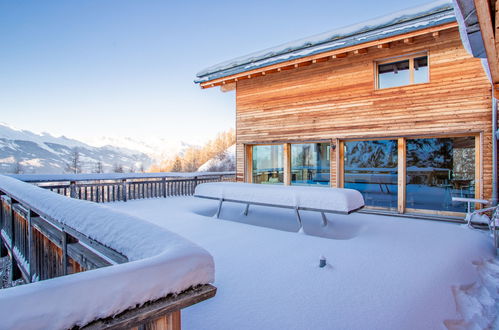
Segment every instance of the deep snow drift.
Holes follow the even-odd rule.
[[[325,228],[321,228],[321,216],[315,212],[301,212],[306,235],[297,235],[298,226],[292,210],[253,206],[246,218],[243,214],[244,204],[225,203],[220,220],[213,218],[218,202],[190,197],[171,198],[111,203],[108,207],[144,218],[183,236],[207,249],[215,258],[217,294],[214,298],[186,309],[183,313],[184,329],[443,329],[447,327],[460,328],[483,328],[483,324],[491,324],[497,316],[497,286],[499,275],[492,245],[485,233],[471,230],[461,225],[396,217],[369,215],[357,213],[349,215],[328,215],[329,225]],[[319,268],[319,260],[322,255],[327,258],[327,267]]]

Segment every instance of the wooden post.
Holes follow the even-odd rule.
[[[481,142],[482,138],[482,134],[475,136],[475,198],[480,199],[482,199],[482,185],[481,166],[483,163],[481,159],[482,155],[481,148],[482,144]],[[478,203],[475,203],[475,209],[479,209],[482,208],[482,205]],[[492,138],[495,138],[494,133],[495,132],[491,133],[493,134]]]
[[[67,275],[67,271],[68,267],[67,268],[68,263],[67,258],[67,234],[63,229],[61,233],[62,237],[61,236],[62,250],[62,267],[63,275]]]
[[[398,213],[404,213],[406,206],[406,181],[407,177],[406,166],[406,138],[399,138],[398,141],[398,201],[397,206]]]
[[[71,181],[70,184],[70,196],[71,198],[75,198],[77,197],[76,190],[76,183],[75,181]]]
[[[127,200],[127,198],[128,192],[126,179],[123,179],[122,182],[122,199],[125,203]]]
[[[35,271],[35,262],[36,264],[34,241],[33,234],[32,219],[33,213],[29,208],[28,210],[27,216],[28,228],[28,247],[29,255],[27,256],[29,269],[29,281],[32,282],[34,277]]]
[[[291,185],[291,146],[289,143],[285,143],[287,144],[284,144],[284,179],[284,185]]]
[[[336,145],[335,155],[336,161],[336,187],[339,188],[343,188],[344,186],[344,142],[338,139]]]
[[[253,181],[253,159],[252,153],[253,149],[251,145],[245,145],[245,172],[244,174],[245,182],[250,183],[254,182]]]
[[[161,181],[162,189],[162,196],[166,198],[167,196],[166,181],[166,177],[162,178],[162,183]]]

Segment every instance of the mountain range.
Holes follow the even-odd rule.
[[[96,171],[100,162],[103,172],[111,172],[114,168],[123,167],[123,171],[135,171],[149,168],[152,163],[171,157],[187,148],[189,144],[181,142],[175,143],[159,140],[153,144],[130,138],[119,138],[101,137],[85,142],[63,136],[56,137],[48,133],[37,134],[27,130],[18,129],[0,122],[0,173],[9,173],[21,171],[25,173],[64,173],[75,152],[78,151],[81,163],[82,171],[87,173]]]

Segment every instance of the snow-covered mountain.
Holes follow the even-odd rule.
[[[96,169],[97,163],[101,161],[104,172],[109,172],[117,165],[123,166],[125,172],[133,169],[148,168],[152,162],[151,157],[144,152],[135,150],[119,143],[118,146],[106,145],[95,147],[77,140],[64,137],[55,137],[47,133],[38,134],[25,130],[18,129],[0,122],[0,173],[7,173],[21,169],[27,173],[63,173],[67,164],[71,159],[71,155],[76,149],[79,153],[83,172],[91,172]]]
[[[181,141],[173,141],[160,138],[151,139],[147,141],[129,137],[109,137],[104,136],[100,137],[86,139],[85,142],[94,147],[113,146],[117,146],[132,150],[139,151],[149,156],[154,161],[159,163],[164,160],[172,159],[177,155],[182,155],[186,149],[194,145]]]

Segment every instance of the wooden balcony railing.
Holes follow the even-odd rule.
[[[56,203],[51,202],[58,207],[70,209],[77,203],[76,207],[80,209],[79,203],[87,203],[66,198],[43,190],[13,179],[0,176],[0,253],[2,257],[8,256],[11,260],[11,280],[23,279],[25,283],[37,282],[69,275],[129,263],[129,258],[115,249],[66,224],[53,214],[59,212],[44,206],[40,201],[56,197]],[[86,328],[94,329],[111,328],[147,328],[180,329],[180,309],[214,296],[217,289],[209,284],[193,285],[193,287],[178,294],[169,294],[153,301],[142,301],[139,307],[132,306],[118,314],[100,318],[85,325]],[[106,220],[112,216],[113,211],[88,202],[92,213],[99,217],[99,211]],[[40,194],[20,197],[16,190],[19,184],[24,185]],[[156,192],[150,182],[137,184],[141,187],[150,187],[141,196],[153,197]],[[0,311],[4,311],[9,303],[16,304],[16,299],[2,301],[0,292]],[[190,190],[191,178],[179,186]],[[96,184],[91,186],[97,190],[109,186]],[[14,183],[15,190],[10,192],[9,185],[1,182]],[[7,289],[5,291],[17,290],[25,285]],[[57,303],[57,300],[49,302],[40,301],[40,304],[49,303]],[[107,198],[95,201],[110,201]],[[171,180],[173,185],[179,180]],[[139,270],[146,274],[148,270]],[[115,300],[109,304],[116,304]],[[25,317],[29,317],[29,310]],[[78,189],[84,189],[85,185]],[[58,287],[52,283],[52,287]],[[79,326],[83,324],[72,324]]]
[[[62,195],[78,199],[86,200],[100,203],[105,202],[124,201],[138,199],[177,196],[189,196],[194,194],[195,187],[199,184],[210,182],[232,182],[236,180],[234,172],[222,172],[209,174],[195,173],[188,175],[190,173],[184,173],[185,176],[177,176],[173,173],[136,173],[133,175],[121,175],[116,178],[116,175],[108,174],[84,175],[45,175],[41,176],[33,175],[13,175],[12,177],[16,178],[22,181],[29,182]]]

